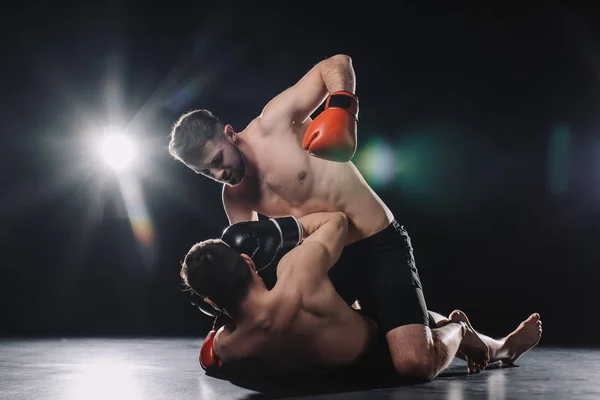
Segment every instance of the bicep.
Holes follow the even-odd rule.
[[[286,269],[293,269],[295,273],[302,273],[304,277],[310,280],[313,278],[319,278],[327,274],[330,268],[334,265],[337,260],[336,255],[325,245],[317,241],[311,241],[306,239],[303,243],[290,251],[281,259],[280,264]]]
[[[291,124],[302,124],[311,116],[324,101],[328,93],[325,83],[317,67],[313,67],[310,71],[303,76],[297,83],[280,93],[269,102],[262,111],[261,118],[262,123],[267,125],[274,124],[279,124],[283,121],[287,121]]]

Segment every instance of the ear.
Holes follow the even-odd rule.
[[[247,254],[243,253],[241,255],[242,257],[246,262],[251,270],[256,273],[258,272],[256,268],[256,266],[253,260]]]
[[[227,315],[230,319],[234,320],[226,310],[222,309],[213,302],[210,298],[207,297],[203,299],[206,303],[210,304],[213,308],[221,313]]]
[[[227,140],[232,143],[235,143],[237,139],[237,135],[235,131],[232,126],[228,124],[229,125],[225,125],[223,132],[224,135],[226,139]]]

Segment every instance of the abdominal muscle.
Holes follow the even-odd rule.
[[[312,196],[316,199],[329,199],[329,211],[341,211],[347,215],[349,222],[349,227],[346,245],[370,236],[382,230],[389,225],[393,219],[393,213],[366,182],[356,167],[351,163],[340,164],[315,160],[316,170],[321,172],[315,174],[315,179]],[[318,209],[312,209],[309,201],[303,211],[307,213],[319,211]]]

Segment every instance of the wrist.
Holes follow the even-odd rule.
[[[325,109],[334,108],[343,109],[347,111],[355,117],[355,119],[358,119],[359,107],[358,98],[354,93],[347,91],[337,91],[330,93],[326,100]]]
[[[303,238],[304,233],[303,228],[299,221],[295,217],[291,216],[285,216],[287,217],[270,218],[278,230],[280,235],[281,241],[281,247],[291,246],[295,246],[299,245]]]

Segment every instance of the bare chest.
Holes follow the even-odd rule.
[[[291,144],[283,141],[272,143],[267,147],[260,147],[260,152],[257,163],[258,171],[254,188],[253,198],[254,208],[260,213],[266,215],[287,215],[294,214],[294,211],[304,207],[312,199],[318,191],[318,181],[315,176],[314,165],[309,155],[297,144],[289,140]]]

